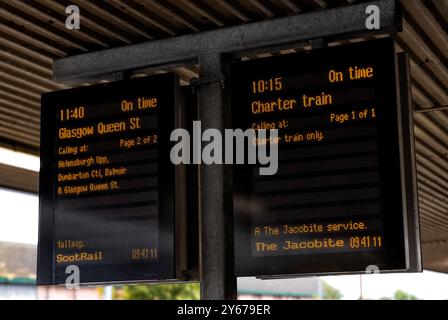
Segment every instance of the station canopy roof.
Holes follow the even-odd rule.
[[[0,146],[35,154],[39,153],[40,95],[45,92],[61,89],[67,87],[52,80],[52,62],[56,59],[78,54],[209,30],[342,6],[346,6],[363,2],[354,0],[237,0],[233,1],[217,0],[110,0],[106,1],[74,0],[14,0],[0,0]],[[407,52],[411,59],[412,89],[415,112],[416,156],[418,168],[419,203],[420,207],[424,262],[424,268],[448,272],[448,0],[402,0],[403,16],[403,32],[394,35],[398,50]],[[37,173],[1,166],[0,185],[37,192]],[[81,30],[69,30],[65,28],[66,7],[72,4],[78,5],[81,12]],[[196,66],[188,66],[163,71],[173,71],[179,74],[184,85],[199,73]],[[301,47],[274,53],[281,54],[305,49]],[[364,39],[352,39],[342,43],[359,41]]]

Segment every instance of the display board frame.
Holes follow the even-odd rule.
[[[109,266],[80,266],[80,284],[89,284],[137,283],[141,282],[180,281],[184,279],[183,273],[186,267],[186,256],[185,247],[180,245],[186,238],[185,221],[185,200],[179,199],[179,195],[185,197],[185,192],[175,192],[182,183],[179,179],[178,169],[173,165],[170,159],[170,134],[177,124],[176,117],[180,115],[180,85],[179,77],[172,73],[148,77],[136,78],[113,82],[100,84],[42,94],[41,138],[41,159],[39,205],[39,230],[37,276],[37,285],[52,285],[65,283],[66,276],[61,268],[56,269],[55,260],[55,228],[54,205],[56,195],[56,156],[57,113],[60,106],[73,106],[89,104],[101,104],[103,100],[110,101],[138,95],[158,95],[161,107],[156,109],[158,140],[157,144],[158,156],[157,160],[158,170],[157,200],[158,206],[159,253],[156,267],[151,272],[142,274],[142,270],[146,270],[145,263],[139,263],[136,269],[134,264]]]
[[[358,274],[373,272],[387,273],[392,272],[421,271],[421,258],[418,247],[412,239],[418,239],[418,207],[409,206],[407,200],[416,198],[415,173],[406,168],[416,168],[414,163],[404,163],[404,154],[414,154],[413,145],[409,131],[411,118],[402,116],[408,114],[411,107],[409,103],[401,103],[400,97],[408,94],[403,86],[399,86],[400,75],[395,45],[392,38],[382,39],[279,56],[236,62],[231,66],[231,81],[232,95],[231,104],[233,127],[247,129],[252,120],[248,106],[250,85],[256,80],[267,80],[266,85],[270,86],[270,79],[292,75],[297,75],[301,67],[309,71],[309,66],[319,62],[328,65],[341,63],[361,52],[366,55],[366,60],[371,59],[383,67],[376,71],[384,81],[375,83],[375,104],[383,106],[388,106],[392,109],[387,113],[378,111],[378,145],[382,211],[386,207],[395,209],[393,217],[388,217],[384,229],[385,236],[393,245],[386,246],[384,262],[379,263],[372,257],[354,252],[350,253],[307,254],[288,256],[271,256],[253,257],[251,249],[251,229],[250,215],[254,184],[254,166],[234,166],[235,269],[236,276],[255,276],[265,278],[279,278],[300,276],[338,274]],[[409,256],[417,257],[410,262]],[[262,119],[269,121],[269,115]],[[386,220],[383,212],[382,221]]]

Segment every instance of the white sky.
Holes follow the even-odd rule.
[[[399,289],[414,295],[419,299],[432,300],[444,300],[448,299],[448,274],[439,273],[428,271],[421,273],[366,275],[362,275],[363,298],[368,299],[379,299],[383,297],[393,297],[394,293]],[[333,287],[339,289],[343,295],[343,299],[353,300],[360,297],[360,275],[355,275],[351,276],[334,276],[320,277]]]
[[[0,147],[0,163],[1,163],[22,168],[38,172],[40,168],[40,162],[39,157],[19,152],[14,151],[4,148]]]
[[[5,190],[0,188],[0,241],[4,241],[31,244],[37,244],[38,208],[38,199],[35,195],[24,193]],[[39,157],[34,156],[19,152],[13,151],[0,147],[0,163],[23,168],[34,171],[39,171],[40,165]]]
[[[0,213],[1,217],[0,222],[0,241],[23,243],[32,244],[37,244],[38,218],[38,197],[34,195],[0,189]]]
[[[371,299],[378,299],[382,297],[392,297],[396,290],[400,289],[421,299],[448,299],[448,274],[425,271],[424,273],[414,274],[400,274],[366,275],[362,276],[364,298]],[[31,244],[37,244],[38,226],[38,197],[30,194],[0,189],[0,241],[4,241]],[[354,276],[329,276],[321,278],[335,288],[339,289],[343,295],[343,299],[358,299],[360,295],[360,275]],[[35,171],[39,171],[39,158],[21,153],[0,148],[0,162],[24,168]]]

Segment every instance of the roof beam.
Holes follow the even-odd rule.
[[[0,187],[10,188],[33,193],[38,193],[38,173],[33,171],[28,170],[7,165],[0,163],[0,171],[3,173],[0,176]]]
[[[155,41],[83,54],[56,60],[54,64],[54,79],[59,82],[74,83],[100,75],[154,66],[165,65],[187,61],[197,60],[201,56],[217,53],[221,54],[239,52],[290,44],[295,44],[311,39],[324,37],[333,38],[361,35],[395,32],[402,30],[395,0],[379,0],[345,7],[332,9],[254,23]],[[365,26],[366,15],[365,10],[367,5],[376,4],[381,9],[381,29],[369,31]]]

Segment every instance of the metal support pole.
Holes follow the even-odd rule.
[[[359,300],[363,300],[364,299],[363,292],[363,288],[362,275],[359,275],[359,281],[360,289],[360,293]]]
[[[209,300],[236,299],[236,279],[234,275],[232,188],[232,173],[230,167],[223,165],[202,165],[200,169],[200,203],[201,239],[201,291],[202,299]],[[229,110],[227,101],[228,97],[226,93],[227,87],[223,81],[226,77],[227,63],[220,54],[213,54],[200,57],[200,79],[209,79],[202,82],[198,90],[199,113],[202,124],[202,129],[213,128],[222,131],[230,127]]]
[[[407,243],[409,255],[409,270],[415,272],[422,272],[422,264],[419,213],[418,195],[418,188],[416,174],[415,146],[414,123],[414,116],[411,93],[411,80],[409,56],[405,53],[399,53],[397,58],[399,74],[399,86],[402,123],[408,124],[402,127],[403,143],[403,161],[407,164],[404,168],[404,173],[406,193],[406,202],[407,216],[406,218],[408,230]]]

